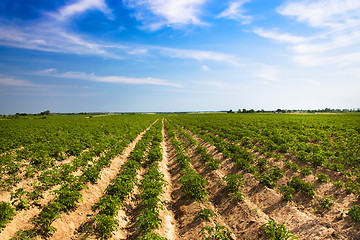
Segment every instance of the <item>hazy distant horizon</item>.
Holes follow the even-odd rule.
[[[37,113],[46,110],[65,113],[78,112],[162,112],[223,111],[240,108],[260,110],[283,109],[357,109],[360,102],[360,0],[274,0],[228,0],[224,1],[204,0],[146,0],[142,1],[130,0],[111,1],[107,0],[71,0],[49,1],[3,0],[0,6],[0,114]]]

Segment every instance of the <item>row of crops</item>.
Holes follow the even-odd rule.
[[[357,203],[360,199],[360,148],[360,116],[356,114],[338,115],[275,115],[265,114],[261,115],[184,115],[171,116],[171,119],[178,127],[198,136],[215,147],[217,151],[221,152],[225,158],[230,158],[242,172],[252,174],[260,183],[281,193],[284,201],[293,201],[295,196],[302,196],[317,200],[320,207],[328,209],[337,201],[337,190],[325,196],[319,194],[317,189],[326,183],[332,183],[334,187],[340,191],[358,198],[351,203],[349,208],[344,210],[342,214],[348,215],[355,221],[360,221],[360,207]],[[314,176],[315,181],[308,181],[309,176]],[[304,198],[296,197],[301,203]],[[284,185],[283,179],[287,179]]]
[[[196,152],[200,157],[202,167],[213,171],[219,169],[220,162],[218,159],[214,159],[206,147],[200,145],[193,137],[177,124],[172,121],[166,123],[166,127],[172,143],[176,150],[176,157],[180,166],[182,169],[182,175],[180,179],[185,194],[197,201],[201,202],[203,206],[195,213],[197,214],[196,219],[203,221],[207,224],[201,229],[200,233],[204,239],[233,239],[234,236],[227,226],[222,225],[217,222],[215,218],[217,214],[209,208],[215,209],[214,206],[210,207],[212,204],[207,197],[208,194],[206,190],[208,183],[206,179],[195,171],[191,165],[191,161],[188,155],[191,148],[195,148]],[[239,174],[228,174],[221,179],[217,180],[219,189],[221,185],[225,185],[229,197],[239,202],[243,200],[244,196],[243,191],[245,184],[243,175]],[[298,239],[289,232],[283,224],[279,224],[272,220],[262,226],[269,239]]]
[[[160,144],[162,140],[161,131],[162,128],[161,121],[157,121],[150,130],[145,133],[140,141],[136,144],[135,148],[131,153],[129,160],[125,163],[122,169],[114,180],[112,184],[107,187],[105,196],[96,203],[92,209],[101,211],[96,216],[100,237],[105,238],[109,238],[118,227],[118,223],[116,219],[119,209],[124,206],[124,202],[133,191],[134,187],[137,185],[141,192],[138,197],[140,200],[141,212],[136,223],[139,229],[140,233],[139,239],[153,239],[161,238],[158,234],[153,232],[154,229],[158,229],[162,223],[159,217],[159,211],[162,207],[160,199],[165,183],[163,176],[158,169],[158,162],[162,160],[162,154],[160,148]],[[147,170],[145,175],[139,184],[137,177],[139,171],[142,167]]]
[[[167,133],[171,140],[172,145],[175,149],[176,158],[179,165],[181,169],[181,177],[179,182],[182,184],[183,191],[185,195],[194,200],[202,203],[203,207],[197,211],[197,219],[202,221],[212,223],[202,228],[201,232],[205,240],[206,239],[231,239],[231,232],[226,226],[220,225],[212,219],[215,215],[215,213],[205,206],[209,204],[207,197],[208,194],[206,190],[206,186],[208,185],[208,181],[196,172],[191,165],[190,159],[188,155],[186,149],[192,144],[198,144],[188,135],[186,135],[188,143],[181,141],[181,136],[179,133],[177,128],[168,122],[166,124]],[[180,133],[185,134],[184,131]]]
[[[164,205],[164,191],[170,185],[164,179],[164,169],[159,170],[163,163],[161,145],[166,144],[179,177],[169,174],[171,180],[181,187],[182,198],[197,204],[192,217],[203,226],[196,234],[204,239],[232,239],[240,234],[238,226],[223,216],[221,201],[216,203],[215,198],[233,202],[237,209],[246,207],[249,202],[258,200],[250,197],[248,184],[278,194],[281,204],[315,209],[309,216],[317,221],[327,214],[338,214],[330,219],[338,224],[340,218],[349,219],[346,226],[360,222],[360,114],[323,115],[279,114],[173,114],[169,115],[118,115],[89,118],[82,116],[50,116],[45,119],[14,119],[0,122],[0,134],[3,140],[0,144],[0,232],[20,214],[37,209],[34,215],[28,215],[30,225],[16,233],[13,239],[49,239],[57,232],[55,221],[65,215],[75,211],[88,199],[83,199],[86,189],[102,182],[105,170],[119,161],[117,157],[121,155],[122,159],[112,176],[103,187],[99,196],[89,206],[91,219],[82,223],[84,239],[89,236],[99,239],[111,238],[120,228],[128,238],[166,240],[163,230],[164,212],[171,209],[178,220],[182,210]],[[256,226],[271,239],[297,239],[287,229],[288,225],[268,217]],[[135,146],[128,156],[123,153],[128,146]],[[126,220],[126,227],[118,224],[121,217]],[[231,171],[226,168],[231,165],[235,167]],[[335,205],[338,212],[332,211]],[[137,139],[136,145],[130,144]]]
[[[57,230],[51,225],[62,213],[72,211],[77,208],[82,199],[82,193],[87,184],[96,184],[100,177],[101,170],[109,166],[112,159],[122,153],[125,147],[129,145],[136,137],[157,119],[153,116],[137,116],[110,116],[98,118],[70,117],[50,117],[46,119],[30,119],[3,121],[1,125],[1,132],[3,140],[14,148],[3,147],[0,159],[1,195],[3,200],[0,204],[0,228],[3,229],[19,211],[36,208],[40,209],[40,213],[32,219],[33,228],[25,231],[20,231],[16,234],[18,239],[26,239],[38,236],[46,238],[52,235]],[[47,195],[53,195],[46,202],[42,199]],[[6,199],[6,192],[11,192],[10,199]],[[17,183],[21,183],[22,187],[14,187]],[[30,184],[22,184],[26,181]]]
[[[112,116],[93,118],[86,118],[82,116],[53,116],[46,119],[25,119],[2,121],[0,125],[0,133],[1,137],[0,146],[0,187],[10,190],[12,186],[18,183],[21,179],[34,177],[40,171],[46,170],[54,167],[63,161],[72,157],[76,158],[72,163],[77,167],[81,167],[93,158],[98,156],[102,153],[111,149],[124,147],[134,139],[137,135],[154,121],[156,117],[150,116]]]

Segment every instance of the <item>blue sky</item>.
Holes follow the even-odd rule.
[[[242,109],[278,109],[359,108],[360,99],[360,0],[352,0],[154,0],[1,0],[0,5],[0,114],[12,114],[19,112],[35,113],[49,109],[53,112],[132,111],[184,111]]]

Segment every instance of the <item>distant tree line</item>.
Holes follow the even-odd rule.
[[[311,110],[296,110],[280,109],[274,110],[276,111],[270,110],[271,111],[262,109],[256,111],[253,109],[248,110],[244,108],[245,109],[239,109],[237,110],[239,111],[235,112],[231,109],[226,113],[230,113],[274,113],[334,113],[353,112],[360,112],[360,108],[354,109],[333,109],[327,108],[323,109]]]

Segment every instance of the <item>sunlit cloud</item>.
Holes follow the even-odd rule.
[[[113,18],[111,11],[108,7],[104,0],[80,0],[75,2],[68,5],[66,5],[61,8],[55,13],[49,13],[49,15],[55,17],[58,21],[62,21],[66,20],[74,15],[83,13],[90,10],[98,10],[102,12],[108,16],[109,18]]]
[[[208,71],[211,69],[206,65],[202,65],[201,68],[203,71]]]
[[[232,1],[230,2],[228,7],[217,16],[219,18],[225,18],[240,21],[244,24],[248,24],[252,21],[252,17],[244,14],[247,12],[243,9],[243,5],[252,0],[238,0],[236,1]]]
[[[294,43],[292,44],[302,43],[308,41],[305,37],[297,36],[290,34],[284,33],[280,33],[276,30],[265,30],[260,28],[256,28],[253,32],[262,37],[267,38],[281,42],[288,43]]]
[[[96,55],[108,58],[120,59],[124,58],[119,54],[114,54],[108,51],[100,44],[84,40],[82,37],[74,33],[67,32],[60,27],[54,26],[44,23],[37,25],[27,26],[23,27],[19,26],[7,26],[7,24],[0,21],[0,45],[5,46],[27,49],[49,52],[54,52],[75,54],[82,55]]]
[[[286,32],[281,32],[281,30],[265,30],[261,28],[256,28],[253,32],[262,37],[271,39],[289,45],[288,49],[293,52],[293,58],[294,62],[300,65],[310,67],[333,64],[347,65],[350,64],[356,64],[360,61],[351,57],[360,55],[360,53],[348,48],[360,44],[360,2],[356,0],[320,0],[316,1],[307,1],[287,2],[277,8],[277,12],[286,17],[294,17],[297,22],[307,24],[317,32],[313,35],[303,36]]]
[[[328,27],[335,28],[344,26],[355,23],[360,24],[360,1],[356,0],[321,0],[315,1],[301,0],[303,1],[288,2],[278,8],[277,11],[282,15],[295,17],[297,21],[305,22],[314,27]]]
[[[222,62],[235,66],[243,66],[243,65],[237,57],[233,55],[223,53],[208,51],[197,50],[181,49],[172,48],[158,47],[159,48],[154,48],[160,50],[160,54],[166,55],[173,58],[186,59],[192,59],[200,61],[211,61]]]
[[[127,7],[135,10],[134,16],[137,20],[142,22],[144,27],[149,30],[154,31],[164,27],[177,27],[191,24],[192,25],[205,25],[205,23],[199,19],[202,12],[201,7],[205,2],[205,0],[138,0],[123,0]]]
[[[331,56],[325,56],[313,54],[303,55],[294,55],[293,60],[303,66],[316,67],[316,66],[329,65],[336,65],[337,67],[341,67],[355,65],[359,65],[360,63],[360,52],[353,52],[355,53],[342,54],[338,54]]]
[[[158,85],[176,87],[181,87],[182,85],[177,83],[173,83],[163,79],[159,79],[150,77],[143,78],[139,78],[120,76],[97,76],[96,74],[92,73],[89,74],[84,72],[69,72],[59,73],[55,68],[52,68],[32,73],[35,75],[52,77],[61,78],[72,79],[92,81],[98,82],[109,83],[126,84],[145,85]]]
[[[23,80],[14,78],[12,77],[1,75],[0,76],[0,85],[6,86],[23,87],[38,87],[41,85],[35,84],[27,80]]]

